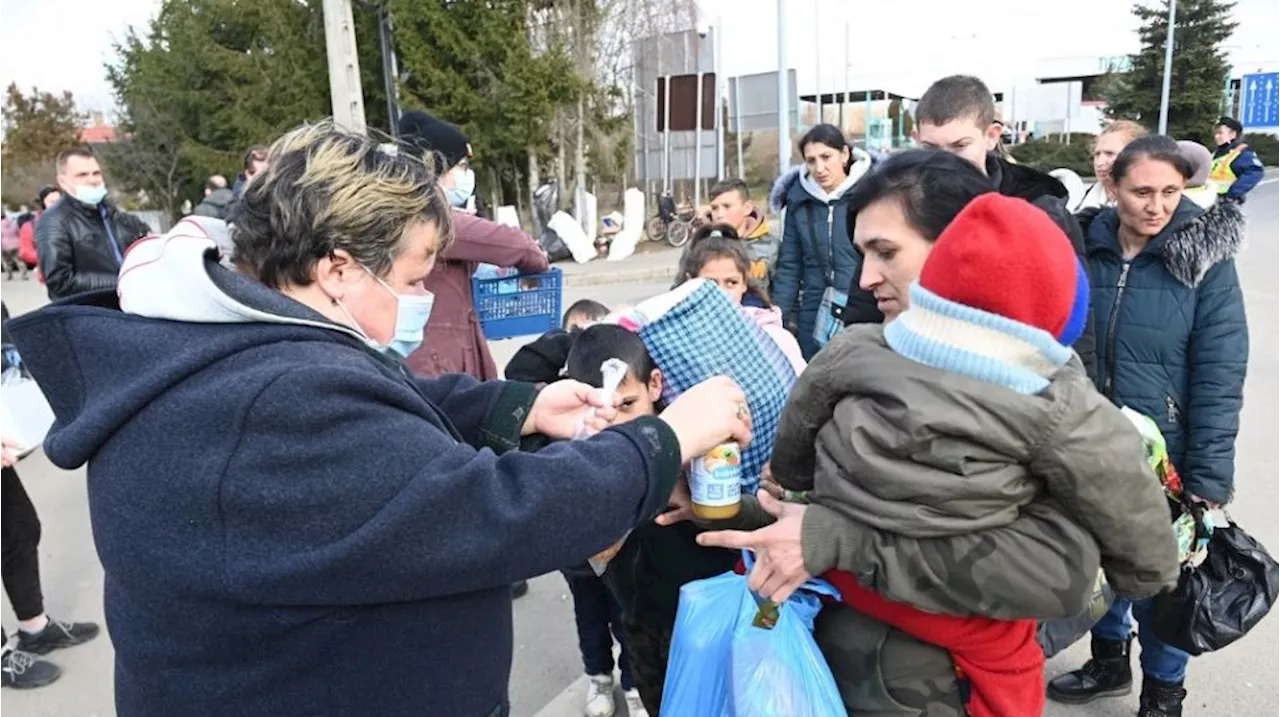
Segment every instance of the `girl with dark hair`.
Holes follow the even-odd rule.
[[[683,257],[674,287],[693,279],[700,278],[715,282],[778,347],[798,375],[805,369],[806,363],[796,339],[783,327],[781,311],[771,302],[766,290],[750,282],[750,262],[744,246],[733,229],[726,225],[720,224],[701,228]]]
[[[798,329],[798,338],[806,360],[816,353],[842,323],[839,319],[848,301],[846,291],[856,273],[860,259],[848,241],[849,231],[847,220],[848,192],[873,166],[873,156],[862,150],[848,146],[842,132],[832,125],[820,124],[801,137],[798,148],[806,163],[785,173],[775,184],[770,198],[775,212],[785,208],[782,241],[772,286],[773,296],[789,326],[794,322]]]
[[[1244,240],[1244,219],[1237,205],[1221,201],[1206,212],[1182,194],[1194,168],[1173,140],[1162,135],[1135,139],[1116,157],[1111,169],[1116,205],[1101,212],[1087,228],[1087,246],[1098,331],[1098,387],[1111,401],[1149,416],[1161,427],[1172,462],[1178,469],[1191,500],[1215,507],[1230,502],[1234,491],[1234,455],[1248,354],[1248,334],[1242,292],[1233,260]],[[1126,695],[1132,690],[1130,611],[1137,624],[1143,674],[1141,717],[1181,716],[1188,655],[1159,641],[1152,632],[1149,601],[1118,600],[1093,630],[1092,657],[1082,668],[1051,681],[1047,695],[1056,702],[1083,703],[1104,697]]]

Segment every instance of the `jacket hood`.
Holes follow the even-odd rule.
[[[79,466],[146,404],[215,363],[225,361],[263,344],[287,341],[328,341],[363,347],[367,345],[357,331],[338,324],[263,284],[221,266],[215,241],[203,233],[197,223],[183,221],[166,235],[139,240],[130,248],[122,268],[117,291],[99,291],[70,298],[9,321],[11,336],[54,411],[55,421],[43,445],[52,462],[68,470]],[[215,325],[237,325],[233,331]]]
[[[783,327],[781,310],[777,306],[769,308],[749,306],[741,306],[742,312],[758,326],[762,327],[769,326]]]
[[[202,203],[217,207],[225,207],[231,204],[236,198],[231,188],[221,188],[215,190],[203,199]]]
[[[1143,253],[1158,252],[1165,267],[1179,282],[1190,288],[1197,287],[1211,267],[1223,261],[1233,259],[1243,248],[1245,240],[1245,220],[1241,208],[1235,202],[1218,202],[1205,211],[1191,198],[1184,196],[1168,226],[1148,244]],[[1090,250],[1103,250],[1118,254],[1120,250],[1118,236],[1119,220],[1116,208],[1109,208],[1098,215],[1090,226],[1087,238]]]
[[[1014,163],[1004,159],[995,154],[989,154],[987,158],[987,174],[991,178],[993,187],[1002,194],[1031,201],[1047,196],[1065,199],[1069,197],[1069,192],[1061,181],[1047,173],[1028,166]]]
[[[794,166],[785,172],[775,181],[770,193],[769,201],[771,209],[776,212],[784,208],[787,204],[794,187],[798,184],[809,196],[824,203],[829,203],[842,197],[859,179],[889,156],[882,153],[866,150],[850,145],[851,158],[853,162],[845,181],[830,194],[823,191],[809,175],[807,168],[803,165]]]

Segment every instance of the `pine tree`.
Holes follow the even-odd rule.
[[[1229,68],[1223,45],[1238,25],[1229,18],[1235,3],[1222,0],[1172,0],[1177,2],[1167,133],[1175,138],[1207,142],[1215,120],[1219,116],[1225,79]],[[1130,71],[1107,77],[1100,94],[1108,101],[1107,116],[1114,118],[1127,118],[1139,121],[1154,132],[1158,126],[1168,20],[1168,4],[1162,1],[1134,5],[1133,12],[1143,22],[1139,34],[1142,49],[1131,57],[1132,65]]]
[[[234,177],[240,170],[244,151],[252,145],[267,144],[298,124],[332,114],[321,0],[165,0],[147,28],[130,30],[116,46],[116,60],[105,68],[117,100],[125,142],[103,154],[112,178],[129,189],[145,191],[156,207],[171,211],[185,199],[198,200],[204,181],[213,173]],[[355,13],[367,121],[370,127],[387,129],[386,113],[375,13],[362,10]]]

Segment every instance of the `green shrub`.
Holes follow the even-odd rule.
[[[1275,166],[1280,164],[1280,140],[1276,135],[1259,133],[1247,133],[1240,139],[1252,149],[1266,166]]]
[[[1060,168],[1070,169],[1082,177],[1089,177],[1093,176],[1092,155],[1093,135],[1072,134],[1072,143],[1066,145],[1055,139],[1037,139],[1011,148],[1011,153],[1018,162],[1045,171],[1049,171]]]

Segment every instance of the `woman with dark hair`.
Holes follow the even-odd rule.
[[[873,166],[873,157],[863,150],[849,146],[841,130],[833,125],[820,124],[808,131],[797,144],[806,163],[787,172],[775,182],[770,199],[775,211],[786,210],[781,244],[771,290],[787,324],[798,327],[798,339],[806,359],[812,357],[842,323],[839,318],[848,301],[846,291],[856,273],[860,258],[847,239],[849,235],[847,220],[848,192]]]
[[[885,597],[934,614],[1011,621],[1073,617],[1090,608],[1102,558],[1091,533],[1043,496],[1026,503],[1009,523],[980,530],[935,532],[933,537],[913,536],[889,526],[856,520],[848,512],[824,506],[826,493],[814,504],[776,503],[766,496],[767,515],[754,500],[745,500],[739,527],[756,531],[702,536],[703,545],[756,548],[759,558],[751,581],[767,594],[787,593],[811,576],[835,569],[854,573],[861,584]],[[911,290],[940,236],[978,198],[994,191],[984,176],[969,162],[941,150],[913,150],[891,157],[855,187],[848,199],[858,248],[865,254],[861,288],[873,296],[890,323],[910,309]],[[848,606],[836,605],[823,609],[814,632],[852,714],[957,717],[967,714],[970,688],[958,674],[951,651]],[[807,471],[812,480],[848,474],[858,461],[877,457],[883,445],[899,449],[893,458],[877,458],[881,471],[925,449],[956,452],[937,456],[936,470],[944,475],[952,465],[976,466],[960,448],[958,439],[900,444],[902,427],[940,415],[957,431],[961,425],[992,451],[1027,445],[1015,435],[1025,424],[1025,407],[1039,400],[1019,401],[995,386],[982,388],[964,404],[976,411],[980,401],[1008,400],[1010,406],[1023,406],[1019,420],[983,421],[938,410],[940,398],[960,393],[953,380],[932,373],[919,380],[928,386],[911,401],[896,401],[905,411],[886,410],[878,419],[864,422],[865,445],[857,449],[817,449],[817,464]],[[814,440],[788,441],[780,430],[773,465],[780,489],[805,490],[787,480],[806,471],[792,470],[795,456],[815,456]],[[850,376],[845,362],[850,342],[861,337],[842,334],[806,371],[800,382],[815,380],[811,373]],[[958,478],[947,496],[959,499],[927,513],[940,516],[969,500]],[[1066,236],[1052,227],[1031,242],[1062,242],[1060,254],[1069,255]],[[1023,661],[1007,669],[1042,679],[1041,663]],[[1070,396],[1080,396],[1074,385],[1088,380],[1074,361]],[[897,373],[880,373],[866,363],[863,369],[885,380],[885,390]],[[793,411],[805,410],[792,399],[783,421],[786,426]],[[1071,277],[1077,279],[1078,261],[1070,258]],[[814,392],[815,397],[839,393],[834,388]],[[1142,459],[1134,436],[1135,462]],[[996,453],[986,453],[989,466]]]
[[[1113,402],[1152,417],[1160,427],[1190,499],[1214,507],[1231,502],[1234,490],[1234,455],[1248,354],[1248,334],[1243,297],[1233,259],[1244,241],[1244,218],[1236,204],[1219,202],[1206,212],[1182,193],[1195,169],[1173,140],[1162,135],[1135,139],[1122,150],[1111,167],[1116,205],[1100,213],[1087,228],[1087,244],[1098,329],[1098,388]],[[1130,611],[1137,624],[1143,674],[1141,717],[1181,716],[1188,655],[1159,641],[1152,633],[1149,601],[1118,600],[1093,630],[1092,657],[1082,668],[1051,681],[1047,696],[1059,702],[1082,703],[1105,697],[1129,694],[1132,688]]]
[[[13,320],[9,330],[58,418],[43,446],[52,463],[70,469],[88,463],[88,496],[96,546],[105,572],[105,602],[116,661],[115,701],[119,714],[176,715],[250,714],[507,715],[512,643],[512,582],[584,561],[667,507],[682,464],[726,440],[750,441],[750,419],[741,389],[723,377],[695,386],[657,414],[612,427],[615,399],[576,381],[560,381],[545,387],[452,375],[432,380],[412,377],[402,360],[422,342],[433,299],[424,281],[452,240],[453,215],[434,172],[420,160],[327,122],[293,129],[271,147],[265,169],[245,189],[234,233],[236,272],[219,265],[214,241],[187,222],[131,247],[115,290],[85,294]],[[592,435],[525,453],[528,438],[573,438],[582,429]]]

